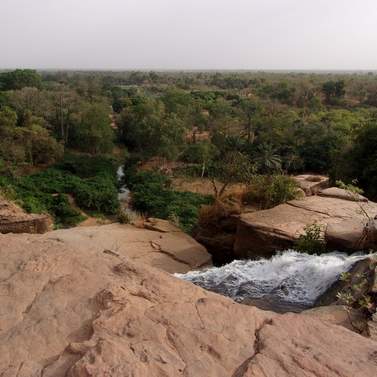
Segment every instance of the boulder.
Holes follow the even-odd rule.
[[[305,313],[314,315],[318,318],[328,321],[332,323],[341,325],[354,331],[369,337],[377,341],[377,293],[376,289],[377,273],[377,255],[375,254],[355,263],[347,273],[346,279],[340,279],[335,282],[316,300],[315,305],[319,305],[319,307],[306,311]],[[338,295],[339,293],[350,297],[352,302],[348,303],[348,307],[343,306],[344,303]],[[368,307],[359,306],[365,297],[369,297],[369,302]]]
[[[292,178],[297,182],[298,186],[302,189],[307,196],[315,195],[320,191],[329,187],[329,178],[325,176],[317,175],[312,175],[307,174],[303,175],[295,176]]]
[[[340,199],[353,201],[360,202],[368,202],[367,198],[361,195],[356,193],[352,193],[349,191],[336,187],[332,187],[320,191],[319,190],[318,195],[326,197],[331,197]]]
[[[240,258],[268,257],[272,255],[275,251],[292,247],[301,234],[305,233],[305,227],[316,223],[321,226],[327,238],[331,245],[336,245],[336,249],[360,250],[360,245],[354,243],[366,223],[366,214],[372,218],[377,214],[377,204],[372,202],[362,203],[330,197],[310,196],[300,200],[294,200],[270,209],[251,213],[244,213],[239,218],[234,249],[235,256]],[[362,204],[363,211],[359,208]],[[369,242],[368,246],[374,246]]]
[[[41,214],[29,214],[15,204],[11,202],[0,197],[0,233],[44,233],[52,229],[52,219],[47,215]]]
[[[339,279],[332,284],[323,294],[318,297],[315,303],[315,306],[322,306],[342,304],[337,295],[342,292],[350,292],[356,302],[363,296],[372,292],[375,278],[375,271],[377,267],[377,259],[374,255],[373,256],[360,260],[354,264],[348,272],[348,279]],[[359,287],[355,291],[354,287]]]
[[[339,326],[335,326],[312,317],[293,314],[279,315],[236,303],[229,299],[206,291],[187,282],[181,281],[166,273],[132,260],[141,252],[132,251],[144,237],[140,234],[118,252],[105,252],[91,243],[76,249],[81,235],[74,233],[72,237],[64,233],[49,237],[34,235],[0,235],[0,309],[0,375],[4,377],[90,377],[108,376],[113,377],[242,377],[300,377],[305,376],[328,377],[375,377],[377,366],[376,343]],[[104,242],[102,236],[96,241]]]

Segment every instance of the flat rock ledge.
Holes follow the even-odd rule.
[[[11,202],[0,197],[0,233],[44,233],[52,229],[52,220],[48,215],[28,214],[15,204]]]
[[[313,317],[293,314],[280,315],[235,303],[229,299],[206,291],[147,265],[148,258],[135,255],[137,240],[144,242],[140,235],[118,249],[106,250],[89,242],[86,248],[79,239],[95,238],[97,245],[104,241],[105,234],[96,239],[93,229],[85,236],[73,232],[69,235],[61,231],[46,235],[0,235],[0,377],[104,377],[267,377],[375,377],[377,369],[377,343],[336,325],[329,324]]]
[[[377,214],[377,204],[370,201],[366,202],[361,196],[358,201],[349,199],[343,190],[325,190],[323,195],[308,196],[300,200],[294,200],[267,210],[243,214],[239,217],[234,248],[235,257],[269,257],[276,251],[291,248],[308,225],[317,224],[321,227],[331,249],[355,251],[377,247],[377,234],[372,237],[364,237],[363,232],[367,221],[366,213],[372,220]],[[371,228],[376,228],[377,223],[373,221]]]

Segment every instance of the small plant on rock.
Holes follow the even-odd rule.
[[[304,228],[304,232],[298,239],[295,246],[296,250],[310,254],[316,254],[314,253],[320,254],[326,251],[326,247],[325,242],[323,238],[323,230],[320,224],[315,223]]]
[[[371,317],[376,310],[376,303],[371,294],[369,288],[368,273],[360,273],[353,275],[349,272],[341,273],[340,280],[346,283],[345,287],[337,293],[338,303],[344,305],[347,312],[348,318],[350,323],[355,330],[360,333],[364,333],[366,331],[366,327],[365,323],[360,323],[353,321],[352,311],[357,310],[365,314],[366,319],[367,318]]]

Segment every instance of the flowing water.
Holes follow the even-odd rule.
[[[117,172],[117,177],[118,183],[120,186],[118,196],[119,201],[128,203],[128,202],[130,198],[130,191],[124,183],[123,180],[125,175],[124,170],[124,166],[122,165],[118,167]]]
[[[364,259],[365,255],[349,255],[337,252],[319,255],[310,255],[289,250],[277,254],[270,259],[250,260],[237,260],[224,266],[200,271],[194,271],[184,274],[175,274],[179,278],[189,281],[206,289],[232,298],[237,301],[254,305],[265,309],[269,309],[281,312],[292,311],[299,311],[313,306],[316,299],[333,283],[338,279],[341,273],[349,270],[355,262]]]

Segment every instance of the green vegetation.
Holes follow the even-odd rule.
[[[247,204],[253,204],[257,203],[261,209],[267,209],[286,202],[300,197],[297,184],[293,179],[287,176],[281,175],[265,176],[267,175],[257,175],[253,177],[251,184],[248,187],[244,200]]]
[[[48,213],[53,216],[56,226],[73,226],[85,219],[79,210],[73,206],[69,199],[70,195],[78,207],[87,211],[112,215],[116,213],[118,208],[117,187],[113,162],[105,157],[95,158],[88,156],[70,156],[57,165],[37,174],[16,178],[4,177],[0,179],[0,188],[10,197],[16,200],[26,211],[36,213]]]
[[[96,104],[86,104],[82,106],[82,112],[80,116],[72,130],[71,134],[70,145],[79,150],[93,154],[106,153],[111,152],[113,145],[113,132],[110,126],[109,110],[105,103],[98,103]]]
[[[199,210],[202,205],[209,204],[212,200],[211,198],[189,192],[180,192],[172,190],[170,184],[170,180],[165,176],[159,173],[147,171],[149,172],[128,173],[127,182],[133,194],[133,205],[136,210],[153,217],[175,220],[181,228],[189,233],[197,223]]]
[[[287,176],[304,172],[329,174],[334,182],[341,179],[348,185],[355,177],[369,199],[377,199],[377,76],[373,74],[323,74],[301,73],[233,72],[38,72],[30,69],[0,73],[0,168],[2,187],[6,186],[29,211],[49,211],[63,226],[77,222],[79,215],[68,211],[70,194],[79,208],[104,214],[112,214],[117,211],[116,186],[114,168],[97,167],[102,156],[127,150],[133,158],[143,164],[153,158],[167,162],[154,167],[173,177],[178,174],[211,180],[217,201],[224,199],[233,183],[244,183],[250,187],[245,201],[267,208],[293,198],[296,188]],[[172,219],[188,230],[195,224],[199,204],[207,200],[200,196],[176,192],[169,187],[169,179],[161,176],[144,177],[143,183],[126,182],[135,189],[134,202],[137,209],[153,215]],[[66,152],[82,153],[82,166],[78,168],[78,161],[70,162]]]
[[[318,224],[311,224],[313,225],[306,226],[304,230],[304,234],[300,235],[299,239],[297,240],[295,248],[299,251],[304,253],[313,254],[320,254],[326,252],[326,245],[323,239],[323,231],[322,227]]]
[[[21,89],[25,87],[33,87],[40,88],[42,83],[42,79],[40,74],[39,74],[34,70],[27,69],[21,70],[23,69],[16,69],[18,70],[2,73],[0,75],[0,90],[16,90]]]

